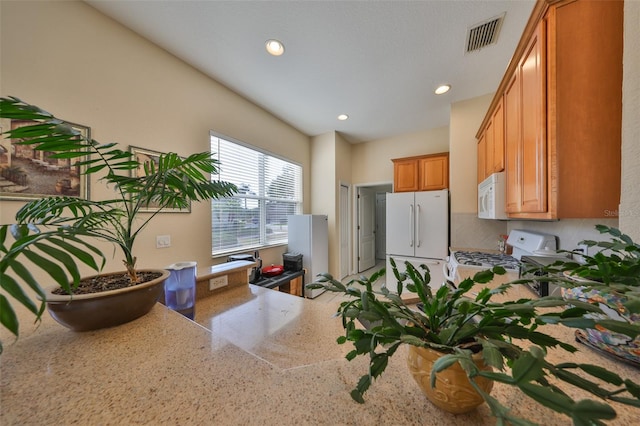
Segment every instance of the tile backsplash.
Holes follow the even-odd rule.
[[[618,227],[618,219],[564,219],[557,221],[546,222],[530,221],[508,221],[508,230],[517,229],[525,229],[555,235],[558,237],[558,249],[571,250],[577,247],[579,242],[586,239],[598,240],[608,240],[610,236],[601,234],[595,229],[595,225],[600,224],[612,227]]]
[[[476,213],[451,213],[451,247],[474,249],[472,248],[497,250],[499,237],[502,234],[507,234],[514,229],[522,229],[554,235],[558,237],[558,248],[568,250],[576,248],[578,243],[584,239],[605,240],[609,238],[600,234],[595,228],[596,223],[618,228],[618,219],[566,219],[555,221],[507,221],[478,219]]]
[[[507,221],[479,219],[475,213],[451,213],[451,231],[450,246],[455,248],[478,249],[485,249],[498,250],[498,240],[500,235],[507,233]]]

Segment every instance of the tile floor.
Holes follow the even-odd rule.
[[[372,274],[380,269],[385,267],[385,260],[378,260],[375,266],[363,272],[349,276],[340,281],[345,284],[352,280],[352,279],[357,278],[363,275],[368,277]],[[330,303],[339,302],[344,296],[340,294],[331,292],[325,292],[313,299],[312,300],[322,303]],[[376,284],[379,286],[384,282],[380,279]]]

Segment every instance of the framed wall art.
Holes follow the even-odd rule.
[[[161,152],[146,149],[132,146],[128,147],[135,158],[134,159],[140,163],[140,167],[136,169],[132,170],[132,176],[137,177],[144,176],[145,172],[144,165],[151,162],[158,166],[159,159]],[[191,209],[191,204],[190,201],[188,207],[183,209],[177,208],[164,208],[160,213],[190,213]],[[157,212],[158,206],[151,203],[139,211],[145,212]]]
[[[49,196],[62,195],[89,199],[89,178],[84,172],[87,167],[76,164],[88,157],[83,156],[72,159],[57,159],[52,157],[53,153],[46,151],[36,150],[31,146],[18,144],[22,140],[8,138],[5,134],[0,137],[0,199],[21,200],[37,199]],[[33,121],[21,120],[5,120],[2,127],[12,129],[37,124]],[[83,137],[90,139],[90,128],[82,125],[66,122],[81,133]]]

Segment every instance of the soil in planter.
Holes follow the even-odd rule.
[[[139,283],[130,283],[129,276],[125,273],[118,273],[101,275],[93,277],[81,279],[77,288],[73,289],[73,294],[90,294],[130,287],[156,279],[163,274],[159,272],[137,272]],[[53,290],[53,294],[64,295],[70,294],[61,288]]]

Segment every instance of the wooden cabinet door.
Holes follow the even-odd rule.
[[[394,164],[394,192],[400,192],[417,191],[419,187],[419,176],[418,161],[415,159],[395,159],[397,160],[392,160]]]
[[[544,21],[541,21],[526,50],[520,63],[519,71],[521,80],[521,123],[522,141],[521,156],[519,160],[521,169],[521,212],[547,212],[546,140],[545,89],[545,71],[543,62],[544,34]]]
[[[486,138],[486,131],[482,133],[482,135],[478,141],[477,148],[477,180],[479,185],[486,177],[486,153],[487,149]]]
[[[519,73],[516,72],[506,87],[504,98],[505,126],[505,131],[506,195],[506,209],[507,213],[514,213],[520,211],[520,169],[519,162],[521,138],[520,129],[520,82]]]
[[[504,136],[504,113],[503,100],[501,99],[497,105],[492,117],[493,136],[491,144],[487,143],[487,147],[491,151],[486,155],[490,161],[490,168],[487,173],[487,175],[493,173],[501,172],[505,169],[504,147],[505,143]]]
[[[426,157],[419,160],[420,177],[419,191],[438,190],[448,188],[448,154],[446,155],[439,155]]]
[[[485,152],[485,168],[484,178],[488,177],[493,171],[493,156],[494,134],[494,125],[493,120],[490,120],[486,127],[485,136],[486,141]]]

